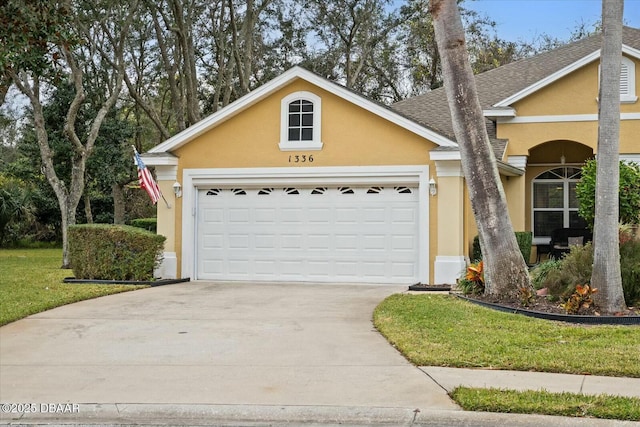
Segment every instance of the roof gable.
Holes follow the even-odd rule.
[[[547,52],[498,67],[475,76],[478,95],[482,108],[491,111],[492,116],[511,116],[510,105],[569,74],[579,68],[599,58],[601,45],[601,35],[597,34],[592,36]],[[450,112],[444,87],[394,104],[393,108],[424,125],[430,127],[455,140]],[[628,55],[640,59],[640,29],[623,27],[623,52]]]
[[[300,67],[294,67],[266,84],[258,88],[213,114],[186,129],[148,151],[149,154],[170,152],[188,143],[195,138],[203,134],[229,119],[242,112],[251,106],[298,79],[302,79],[318,87],[393,123],[433,142],[440,146],[457,147],[456,143],[449,138],[381,104],[376,103],[342,86],[325,79]]]
[[[574,71],[590,63],[599,59],[601,55],[601,49],[598,50],[555,72],[545,77],[531,85],[508,97],[494,104],[493,107],[507,107],[547,86],[568,75]],[[640,50],[624,45],[622,46],[622,52],[635,58],[640,59]]]

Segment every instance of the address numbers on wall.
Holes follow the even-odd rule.
[[[289,155],[288,158],[288,162],[291,163],[313,163],[314,161],[314,156],[312,155]]]

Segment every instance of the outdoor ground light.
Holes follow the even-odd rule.
[[[437,186],[436,182],[433,177],[429,180],[429,191],[431,196],[435,196],[437,193]]]
[[[182,196],[182,188],[180,183],[179,182],[175,182],[173,185],[173,190],[176,197],[179,198]]]

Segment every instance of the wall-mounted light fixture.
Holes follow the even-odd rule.
[[[435,196],[437,193],[437,186],[436,182],[432,176],[431,179],[429,181],[429,192],[431,196]]]
[[[182,196],[182,188],[180,183],[179,182],[175,182],[173,185],[173,190],[176,197],[179,198]]]

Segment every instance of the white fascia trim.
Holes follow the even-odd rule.
[[[258,186],[285,186],[291,184],[301,185],[330,184],[362,184],[373,183],[406,185],[407,184],[418,185],[419,201],[419,221],[418,225],[419,241],[419,262],[418,280],[423,283],[429,283],[429,204],[430,200],[428,192],[430,175],[428,165],[403,165],[401,166],[322,167],[296,168],[239,168],[217,169],[187,169],[183,170],[182,237],[182,248],[181,271],[182,277],[189,277],[197,281],[196,273],[195,238],[196,233],[198,188],[209,186],[253,185]]]
[[[523,116],[511,118],[502,118],[498,119],[498,124],[510,123],[514,124],[527,123],[549,123],[572,122],[591,122],[598,121],[598,114],[580,114],[576,115],[556,115],[534,116]],[[640,113],[620,113],[620,120],[624,121],[629,120],[640,120]]]
[[[464,175],[462,169],[461,160],[439,160],[435,161],[436,167],[436,177],[463,177]]]
[[[161,165],[163,166],[156,166],[155,170],[156,174],[156,179],[159,181],[175,181],[177,178],[177,172],[178,166],[167,166]]]
[[[526,88],[507,98],[493,105],[495,107],[508,107],[512,104],[524,98],[537,91],[554,82],[576,70],[596,60],[600,57],[600,49],[571,64],[552,74],[542,79]]]
[[[489,109],[483,110],[483,113],[484,117],[490,118],[507,117],[515,117],[516,115],[516,110],[512,108],[496,108],[494,109]]]
[[[619,159],[622,161],[632,162],[640,164],[640,154],[620,154]]]
[[[172,155],[158,156],[149,156],[141,153],[141,157],[146,166],[178,166],[178,158]]]
[[[314,85],[354,104],[441,146],[458,147],[455,142],[402,116],[390,109],[377,104],[343,87],[322,78],[300,67],[294,67],[262,86],[256,89],[222,109],[186,129],[150,150],[149,153],[161,153],[177,149],[194,138],[204,133],[216,125],[225,121],[298,78],[305,80]]]
[[[521,169],[525,169],[527,165],[528,156],[524,155],[512,155],[507,157],[507,163],[512,166]]]
[[[460,151],[429,151],[430,161],[447,160],[461,160],[461,156]]]
[[[640,59],[640,49],[637,49],[630,46],[626,45],[623,44],[622,49],[622,53],[626,54],[633,57],[637,59]]]

